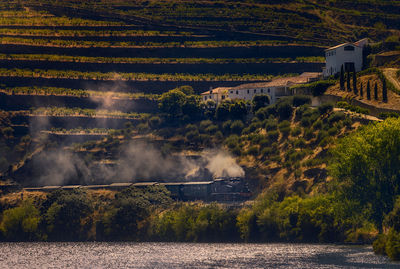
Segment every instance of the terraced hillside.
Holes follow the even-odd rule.
[[[62,8],[53,3],[30,1],[24,1],[2,6],[0,25],[0,67],[1,109],[14,110],[55,106],[59,107],[119,110],[123,112],[156,112],[157,108],[154,101],[161,93],[183,85],[191,85],[197,93],[207,90],[211,87],[238,85],[244,81],[266,81],[274,76],[307,71],[320,71],[323,64],[322,52],[324,47],[304,43],[299,45],[282,36],[259,36],[249,33],[230,32],[189,27],[184,29],[177,25],[161,25],[155,15],[154,22],[150,22],[145,18],[139,23],[132,14],[132,21],[116,11],[121,9],[118,3],[106,9],[113,13],[107,14],[100,9],[89,12],[83,7],[67,5],[72,3],[64,3]],[[70,7],[77,11],[72,14]]]
[[[0,109],[4,111],[6,125],[0,127],[13,129],[14,145],[1,146],[1,153],[18,146],[21,151],[5,163],[12,163],[21,157],[27,135],[50,146],[55,142],[67,145],[77,142],[75,130],[85,139],[100,139],[113,130],[132,125],[138,130],[158,111],[157,100],[163,92],[188,84],[198,93],[217,87],[238,85],[243,83],[265,81],[277,76],[306,72],[320,72],[324,64],[324,48],[346,40],[355,40],[362,37],[379,38],[398,33],[397,25],[400,7],[399,1],[371,1],[347,2],[339,8],[337,0],[323,4],[319,1],[269,1],[267,5],[261,1],[116,1],[71,1],[21,0],[17,1],[0,1]],[[32,154],[41,148],[32,149]],[[49,134],[56,139],[49,139]]]

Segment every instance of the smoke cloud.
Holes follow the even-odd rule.
[[[183,155],[169,154],[171,155],[164,155],[155,147],[151,144],[143,142],[132,142],[122,146],[120,153],[118,158],[109,163],[105,162],[96,163],[88,162],[78,154],[67,152],[61,149],[57,149],[44,152],[35,158],[32,163],[36,171],[37,178],[31,184],[43,186],[44,185],[95,184],[106,184],[117,182],[158,181],[168,181],[173,182],[193,180],[200,181],[208,180],[219,177],[244,177],[244,170],[236,163],[234,158],[225,151],[217,149],[209,149],[202,152],[195,158],[189,158]]]

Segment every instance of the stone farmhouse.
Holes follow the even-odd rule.
[[[351,72],[356,71],[356,72],[361,71],[363,63],[363,47],[368,44],[368,39],[366,38],[353,43],[345,43],[329,48],[325,50],[326,66],[323,70],[323,76],[326,77],[339,73],[343,64],[343,66],[345,71]]]
[[[260,95],[264,94],[269,95],[271,104],[275,103],[278,99],[285,96],[289,96],[295,94],[290,88],[291,86],[299,84],[303,84],[318,80],[322,74],[320,73],[307,72],[298,76],[290,77],[278,78],[268,82],[252,83],[239,85],[235,87],[221,87],[210,90],[201,94],[203,101],[212,100],[217,104],[224,100],[229,99],[242,99],[246,101],[251,101],[255,95]]]

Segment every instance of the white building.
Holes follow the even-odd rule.
[[[291,92],[290,87],[296,84],[303,84],[311,82],[316,80],[320,77],[321,73],[307,73],[309,72],[293,77],[288,77],[275,79],[269,82],[244,84],[229,89],[228,96],[229,99],[242,99],[247,101],[251,101],[255,95],[265,94],[269,95],[271,104],[274,103],[281,97],[293,95],[292,90]]]
[[[368,39],[363,39],[353,43],[346,43],[342,44],[329,48],[325,50],[326,64],[322,74],[326,77],[339,73],[343,64],[344,71],[356,72],[361,71],[363,63],[363,47],[368,43]]]
[[[217,87],[219,88],[212,89],[208,91],[201,93],[201,96],[203,101],[212,100],[217,104],[222,101],[228,98],[228,90],[231,88],[227,87]]]
[[[289,96],[295,94],[290,88],[292,86],[298,84],[303,84],[312,82],[317,80],[321,77],[321,73],[305,72],[298,76],[290,77],[278,78],[268,82],[254,83],[244,84],[234,87],[220,87],[201,93],[202,101],[213,100],[217,104],[227,99],[241,99],[247,101],[252,101],[255,95],[260,95],[264,94],[269,95],[271,104],[275,103],[280,97]]]

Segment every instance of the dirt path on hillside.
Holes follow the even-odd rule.
[[[394,68],[386,68],[382,70],[387,79],[400,91],[400,83],[397,77],[396,72],[400,69]]]

